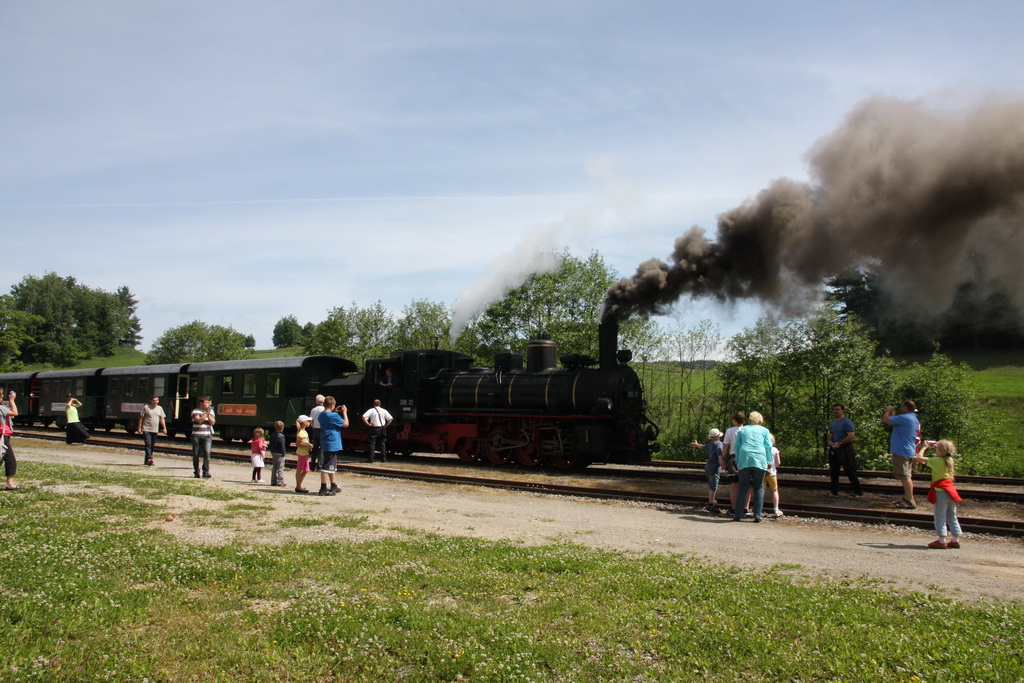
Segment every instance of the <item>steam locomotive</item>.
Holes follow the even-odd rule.
[[[389,358],[367,360],[362,374],[351,360],[329,356],[318,356],[99,369],[0,374],[0,386],[17,391],[21,422],[63,425],[63,408],[69,395],[81,400],[80,418],[88,427],[110,429],[120,425],[134,433],[140,408],[154,395],[162,397],[170,432],[190,433],[190,412],[200,395],[210,395],[216,408],[218,434],[223,440],[249,439],[255,426],[268,427],[278,419],[291,426],[298,415],[310,412],[317,394],[332,395],[349,409],[350,425],[342,434],[346,450],[366,450],[369,435],[358,416],[378,398],[395,418],[387,437],[389,452],[453,453],[466,462],[483,460],[496,464],[515,462],[525,466],[582,467],[596,462],[645,463],[657,449],[658,427],[646,417],[642,383],[628,364],[632,352],[617,349],[618,326],[607,322],[599,327],[599,360],[573,355],[561,357],[562,368],[557,367],[555,342],[541,338],[529,341],[525,360],[521,354],[499,353],[492,368],[475,367],[470,355],[435,349],[393,351]],[[390,369],[392,385],[382,387],[380,379]]]
[[[525,362],[521,354],[499,353],[492,368],[471,367],[472,357],[451,351],[431,350],[396,351],[389,358],[368,360],[363,375],[345,376],[324,384],[323,393],[334,395],[340,405],[369,406],[377,398],[396,418],[388,437],[389,448],[405,453],[418,452],[454,453],[467,463],[480,459],[499,465],[513,461],[529,467],[547,464],[562,469],[585,466],[595,462],[633,463],[646,462],[657,449],[658,428],[646,416],[642,384],[628,363],[632,352],[617,349],[618,327],[612,323],[599,326],[600,360],[565,355],[562,370],[556,366],[556,343],[545,338],[529,341]],[[350,427],[343,435],[347,448],[365,448],[367,432]],[[390,368],[396,378],[390,388],[381,387],[378,380]]]

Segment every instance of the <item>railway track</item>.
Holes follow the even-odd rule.
[[[708,515],[699,510],[706,501],[706,497],[670,493],[571,485],[562,483],[524,481],[520,479],[471,476],[456,474],[347,463],[339,463],[338,471],[366,476],[515,490],[547,495],[557,495],[695,508],[694,514]],[[888,509],[850,508],[794,502],[788,499],[785,504],[787,515],[874,524],[889,524],[927,529],[932,528],[932,517],[929,511],[911,511]],[[997,519],[959,516],[962,531],[1024,538],[1024,520]],[[89,445],[142,451],[142,444],[137,440],[94,437],[89,440]],[[158,453],[191,457],[190,446],[168,444],[166,440],[154,449]],[[212,454],[215,458],[237,462],[249,462],[249,452],[217,450]],[[63,442],[62,435],[22,431],[18,437]],[[691,478],[703,478],[702,472],[695,472]],[[608,470],[621,477],[623,470]],[[451,465],[452,459],[437,459]],[[787,488],[797,480],[786,480]],[[585,475],[592,476],[596,473],[588,470]],[[684,465],[680,470],[695,469]],[[820,489],[821,481],[813,483]],[[597,474],[608,475],[598,469]]]

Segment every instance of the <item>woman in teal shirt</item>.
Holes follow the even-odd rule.
[[[749,414],[746,426],[739,430],[736,436],[736,466],[739,471],[739,489],[736,499],[736,506],[734,510],[733,521],[741,521],[748,490],[753,489],[752,508],[755,522],[761,522],[763,507],[765,474],[771,461],[772,437],[768,429],[763,426],[763,416],[755,411]]]

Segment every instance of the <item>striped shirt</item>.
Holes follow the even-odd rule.
[[[192,432],[192,436],[212,436],[213,432],[212,426],[207,422],[205,417],[203,417],[205,411],[202,409],[195,409],[192,413],[192,421],[193,419]],[[212,408],[209,409],[210,416],[215,418],[215,414]],[[204,419],[201,423],[196,423],[197,417]]]

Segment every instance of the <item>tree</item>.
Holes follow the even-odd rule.
[[[523,284],[489,306],[478,321],[481,346],[474,355],[490,358],[497,352],[512,350],[523,353],[528,341],[543,331],[558,343],[560,352],[588,355],[594,358],[598,356],[598,344],[596,328],[608,288],[617,278],[597,252],[593,252],[585,259],[577,258],[565,250],[559,255],[560,265],[557,270],[533,275]]]
[[[720,398],[713,390],[714,367],[724,341],[718,325],[709,320],[701,320],[694,329],[685,327],[683,317],[677,313],[674,317],[677,327],[664,338],[665,350],[664,357],[671,362],[669,366],[674,372],[665,373],[666,387],[657,392],[665,406],[659,411],[663,416],[657,421],[666,437],[661,438],[663,448],[678,450],[693,440],[703,440],[710,426],[716,423],[721,415]],[[648,399],[653,411],[658,409],[652,397]]]
[[[117,345],[126,348],[136,348],[141,342],[141,334],[142,328],[141,323],[136,314],[138,300],[127,287],[122,286],[115,292],[120,304],[118,311],[119,317],[119,330],[121,334]]]
[[[396,347],[402,349],[414,349],[449,348],[452,318],[450,309],[443,304],[426,300],[416,300],[403,308],[402,316],[396,321],[394,337]]]
[[[272,342],[275,349],[299,346],[303,343],[304,333],[295,315],[289,315],[280,319],[276,324],[273,330]]]
[[[256,344],[256,340],[254,335],[250,334],[244,337],[244,347],[247,349],[255,349]]]
[[[12,298],[8,295],[0,295],[0,371],[18,371],[23,365],[19,358],[21,348],[33,341],[28,331],[43,322],[41,318],[12,308]]]
[[[146,359],[148,364],[183,363],[240,359],[249,357],[251,353],[246,347],[246,336],[230,327],[215,325],[209,325],[200,321],[195,321],[168,330],[155,341]]]
[[[30,363],[49,363],[66,366],[88,357],[112,355],[119,346],[132,346],[138,343],[141,326],[135,314],[136,299],[126,287],[122,287],[114,294],[80,285],[73,277],[63,278],[54,273],[48,273],[41,278],[27,276],[11,290],[12,308],[38,317],[27,330],[30,341],[26,340],[20,350],[24,361]]]
[[[324,321],[315,326],[304,342],[304,352],[311,355],[320,354],[335,355],[347,358],[361,365],[365,360],[389,355],[394,348],[394,321],[389,313],[379,301],[369,308],[361,309],[354,302],[348,310],[341,307],[332,309]]]
[[[831,419],[831,405],[842,402],[857,425],[858,451],[875,452],[883,448],[884,433],[878,418],[880,397],[891,395],[896,370],[890,358],[876,355],[876,343],[853,316],[843,320],[836,311],[823,307],[799,319],[784,322],[771,315],[764,316],[754,326],[733,337],[728,343],[731,360],[719,366],[726,410],[758,410],[765,415],[766,423],[786,449],[791,461],[820,464],[823,451],[823,434]]]

